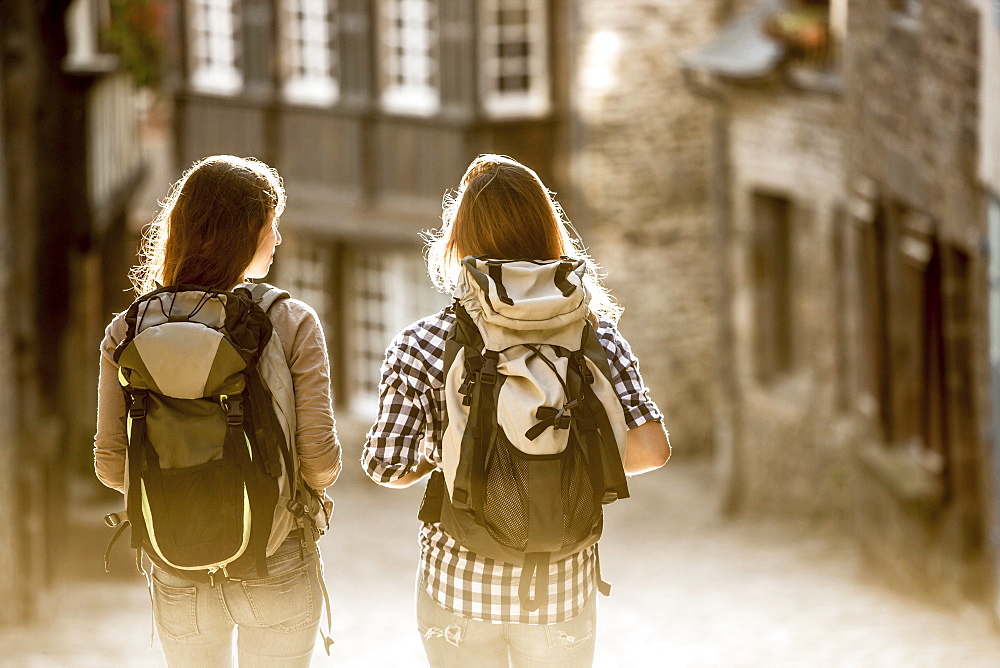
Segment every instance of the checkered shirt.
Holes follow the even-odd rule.
[[[368,434],[361,461],[367,475],[377,482],[393,481],[416,467],[423,444],[425,458],[440,466],[443,417],[445,413],[444,385],[445,377],[444,361],[445,341],[456,316],[445,309],[406,328],[389,344],[383,366],[378,419]],[[522,609],[518,600],[519,566],[478,555],[465,549],[436,524],[424,524],[420,532],[422,582],[431,598],[445,608],[461,616],[493,622],[544,624],[563,622],[576,616],[595,589],[595,546],[550,564],[547,605],[533,612]],[[610,360],[613,384],[623,406],[629,430],[650,421],[663,419],[659,410],[649,397],[639,372],[638,362],[613,323],[600,320],[596,332]]]

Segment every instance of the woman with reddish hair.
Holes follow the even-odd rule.
[[[555,267],[557,286],[577,277],[565,294],[585,295],[572,306],[595,332],[609,369],[608,390],[622,420],[624,454],[617,462],[627,475],[659,469],[669,458],[670,448],[659,409],[648,396],[634,355],[615,325],[622,310],[600,280],[598,271],[538,176],[529,168],[506,156],[481,155],[470,164],[456,193],[445,200],[441,231],[428,239],[428,266],[431,279],[442,291],[455,293],[455,304],[406,328],[390,343],[383,366],[378,419],[369,433],[361,462],[372,480],[390,487],[406,487],[443,467],[445,476],[455,474],[442,453],[448,451],[448,433],[457,413],[447,387],[463,370],[449,374],[445,360],[460,320],[459,313],[488,301],[502,311],[499,301],[516,302],[499,288],[509,261],[520,265],[509,270],[529,276],[535,267]],[[518,563],[479,554],[437,518],[425,521],[420,532],[421,555],[417,592],[417,625],[432,666],[592,665],[596,624],[595,590],[601,585],[595,543],[548,564],[531,597],[525,583],[537,576]],[[482,375],[471,375],[458,393],[474,395],[470,387],[483,382]],[[543,424],[525,435],[532,440],[547,427]],[[476,282],[487,287],[470,301]],[[525,345],[540,360],[539,350]]]

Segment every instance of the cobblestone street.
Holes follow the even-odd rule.
[[[614,585],[613,596],[601,600],[596,666],[721,666],[804,666],[967,667],[1000,665],[1000,638],[983,614],[970,609],[956,612],[891,593],[860,572],[849,542],[828,530],[787,523],[720,520],[716,514],[709,466],[677,459],[660,472],[632,479],[633,499],[611,506],[601,557],[605,575]],[[334,531],[323,540],[327,580],[333,602],[334,649],[329,660],[318,648],[313,665],[374,666],[424,666],[411,605],[417,554],[415,513],[421,489],[387,490],[369,483],[357,467],[354,449],[349,451],[344,475],[336,486],[337,522]],[[0,634],[0,664],[7,666],[162,666],[158,648],[149,649],[151,614],[143,579],[129,570],[125,547],[118,545],[112,575],[100,573],[103,531],[74,549],[94,563],[67,572],[46,605],[42,623]]]

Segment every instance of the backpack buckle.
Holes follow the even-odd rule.
[[[473,388],[478,379],[478,372],[468,372],[458,390],[459,394],[463,395],[463,399],[462,402],[464,406],[470,406],[472,398],[471,396]]]
[[[133,399],[128,412],[130,418],[135,419],[140,419],[145,417],[146,411],[145,402],[146,396],[144,391],[134,393]]]
[[[580,404],[579,400],[575,399],[566,403],[562,408],[558,410],[554,418],[553,429],[569,429],[571,424],[572,416],[571,411]]]
[[[227,424],[231,426],[237,426],[243,424],[242,397],[238,396],[232,397],[224,396],[220,399],[227,414]]]
[[[482,381],[485,384],[491,385],[495,383],[497,376],[497,364],[498,360],[496,356],[488,354],[483,356],[482,366],[478,374],[478,380]]]
[[[287,508],[292,515],[297,518],[301,518],[305,514],[306,510],[305,505],[297,501],[289,501]]]
[[[104,516],[104,522],[108,527],[115,528],[119,527],[124,522],[127,514],[123,511],[121,512],[111,513]]]
[[[581,352],[577,352],[575,355],[577,367],[578,367],[581,377],[587,385],[593,384],[595,380],[595,377],[587,364],[585,355]]]

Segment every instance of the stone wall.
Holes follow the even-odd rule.
[[[980,73],[981,139],[980,174],[982,181],[988,185],[994,193],[1000,193],[1000,6],[991,0],[977,0],[982,15],[981,28],[981,68]]]
[[[573,98],[576,149],[573,165],[576,211],[568,211],[596,258],[608,272],[607,283],[626,309],[621,326],[641,361],[643,375],[665,415],[675,449],[685,453],[709,449],[712,441],[712,386],[715,375],[717,261],[708,206],[709,135],[710,107],[685,86],[677,55],[705,41],[715,29],[716,3],[705,0],[617,0],[606,2],[586,1],[578,3],[574,29],[576,45]]]
[[[986,311],[985,206],[977,174],[980,148],[979,71],[980,14],[970,0],[922,0],[919,15],[895,10],[887,3],[852,0],[849,7],[848,82],[848,181],[857,196],[890,213],[895,206],[922,216],[945,251],[941,282],[944,306],[943,325],[947,375],[944,384],[947,427],[946,466],[940,474],[919,467],[902,444],[873,440],[861,449],[866,463],[859,470],[857,526],[863,553],[899,582],[910,587],[914,582],[949,598],[982,597],[989,546],[985,543],[989,482],[985,439],[990,414]],[[900,347],[892,338],[899,330],[889,313],[890,354],[898,355]],[[932,493],[907,494],[907,485],[915,480]],[[962,256],[963,267],[947,259]],[[891,290],[896,274],[888,275]],[[956,312],[956,299],[964,300]]]
[[[850,503],[850,451],[856,428],[838,401],[842,343],[839,339],[846,335],[844,304],[838,297],[840,270],[835,252],[844,219],[842,98],[835,94],[792,89],[779,83],[754,87],[732,87],[729,94],[731,178],[733,234],[729,244],[736,282],[733,288],[733,317],[741,418],[738,460],[741,511],[846,516]],[[752,239],[754,226],[753,196],[757,191],[790,199],[792,212],[790,306],[792,345],[790,369],[762,383],[754,350]]]
[[[0,600],[17,601],[20,597],[19,559],[17,521],[17,468],[18,434],[17,377],[14,352],[16,336],[13,326],[12,277],[10,220],[7,199],[6,165],[3,133],[0,131],[0,525],[7,528],[0,533],[0,562],[9,565],[0,570]],[[0,613],[0,628],[18,620],[20,610],[18,605],[5,605]],[[4,128],[3,115],[3,72],[0,68],[0,128]]]
[[[922,12],[917,19],[891,9],[889,3],[852,0],[849,10],[848,76],[848,104],[851,133],[848,149],[851,177],[863,175],[874,179],[889,196],[903,201],[938,220],[940,236],[971,247],[978,245],[982,229],[982,211],[977,182],[979,103],[979,12],[966,0],[921,0]]]

